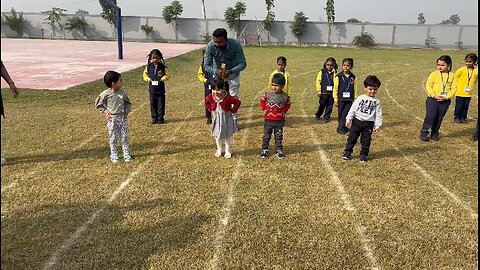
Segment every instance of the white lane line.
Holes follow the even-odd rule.
[[[314,129],[311,127],[309,128],[310,132],[311,138],[317,147],[317,152],[319,153],[322,163],[325,167],[330,175],[330,179],[333,183],[343,203],[343,208],[353,215],[355,215],[357,211],[353,205],[351,201],[350,197],[338,175],[331,165],[330,161],[327,156],[325,152],[317,138]],[[359,238],[362,243],[363,250],[368,260],[372,270],[377,270],[381,269],[377,260],[374,254],[372,246],[373,241],[370,240],[366,233],[366,227],[354,223],[355,229]],[[305,104],[305,95],[307,88],[304,88],[302,96],[302,104],[301,108],[305,120],[308,124],[308,116],[304,108]]]
[[[92,214],[88,220],[83,224],[68,238],[64,241],[60,247],[56,249],[56,250],[46,263],[43,268],[45,270],[52,269],[56,265],[57,265],[63,253],[64,253],[72,247],[83,234],[90,225],[94,223],[97,218],[101,215],[108,205],[109,203],[113,202],[118,195],[124,190],[137,175],[141,173],[144,168],[157,156],[151,155],[145,162],[141,163],[138,167],[134,172],[130,173],[129,177],[119,185],[105,204],[104,204]],[[177,133],[180,129],[194,113],[194,111],[191,111],[181,124],[171,133],[172,135],[168,138],[166,140],[176,136]]]
[[[212,258],[206,268],[214,270],[222,269],[221,263],[221,259],[224,251],[224,244],[223,244],[226,232],[230,221],[232,217],[232,212],[235,205],[236,190],[238,185],[241,170],[242,162],[241,156],[240,155],[231,180],[229,184],[229,189],[227,199],[224,204],[222,208],[220,217],[219,222],[219,227],[216,232],[213,245],[214,245],[214,253]],[[265,92],[266,88],[264,88],[258,92],[250,104],[250,108],[247,114],[251,117],[254,106],[259,100],[260,96]],[[244,149],[247,137],[250,128],[246,128],[243,135],[241,145],[241,149]],[[304,75],[315,71],[310,71],[306,72],[291,77],[296,77]],[[268,74],[259,76],[259,77],[268,76]]]

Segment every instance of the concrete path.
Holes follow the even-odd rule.
[[[63,90],[73,86],[102,78],[107,70],[112,70],[123,72],[145,65],[147,60],[146,56],[152,49],[157,48],[162,52],[165,59],[176,56],[204,47],[206,45],[200,44],[143,43],[137,42],[123,42],[123,60],[118,60],[118,43],[114,41],[87,41],[65,40],[17,39],[1,38],[1,57],[9,73],[19,88]],[[9,86],[2,79],[1,84],[2,89]]]

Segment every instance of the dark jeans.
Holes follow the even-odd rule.
[[[165,93],[150,93],[150,104],[151,114],[152,120],[164,120],[165,110]]]
[[[332,94],[321,94],[321,97],[319,97],[319,106],[315,115],[319,118],[323,115],[323,119],[325,120],[329,120],[331,116],[333,107],[334,101]]]
[[[347,131],[347,128],[345,127],[346,117],[353,103],[352,101],[338,101],[338,117],[339,117],[338,121],[338,125],[337,130],[343,131]]]
[[[454,117],[455,119],[466,120],[469,107],[469,104],[471,100],[471,97],[456,97],[455,104]]]
[[[210,87],[210,84],[206,84],[208,83],[204,84],[205,99],[210,93],[211,95],[212,91]],[[205,106],[205,116],[207,119],[211,119],[211,113]]]
[[[437,101],[429,96],[426,101],[426,114],[421,131],[420,130],[421,135],[428,136],[430,128],[431,130],[431,135],[436,137],[439,133],[439,129],[451,102],[451,100]]]
[[[272,132],[273,130],[275,141],[275,146],[277,151],[282,151],[283,149],[282,141],[283,139],[283,129],[285,122],[285,120],[276,121],[270,120],[265,120],[264,123],[264,132],[262,145],[262,149],[264,150],[268,150],[269,148],[269,143],[271,138]]]
[[[371,141],[374,125],[374,121],[362,121],[355,118],[352,121],[352,126],[349,133],[346,146],[344,150],[346,152],[352,153],[354,147],[357,141],[360,136],[361,147],[361,151],[359,155],[368,156],[371,143]]]

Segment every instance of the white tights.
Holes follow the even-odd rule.
[[[218,139],[215,140],[217,148],[217,152],[220,152],[221,154],[222,148],[222,142],[224,141],[225,143],[225,153],[230,153],[231,149],[231,137],[228,138],[224,140]]]

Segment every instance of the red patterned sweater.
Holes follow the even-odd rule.
[[[265,92],[265,93],[260,100],[260,104],[261,108],[264,112],[264,119],[267,120],[275,120],[273,121],[285,120],[285,115],[289,110],[291,105],[289,96],[284,92],[277,93],[271,92]]]

